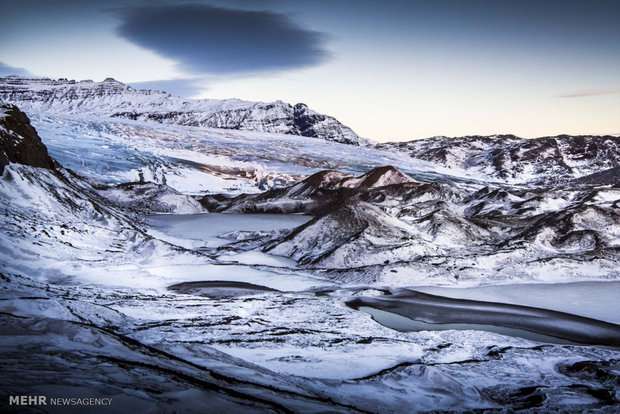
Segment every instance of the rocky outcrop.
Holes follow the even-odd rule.
[[[295,134],[308,137],[323,138],[330,141],[334,141],[352,145],[369,144],[367,140],[363,139],[356,134],[349,128],[343,125],[334,118],[326,115],[320,114],[312,110],[307,105],[299,103],[293,106],[293,122]]]
[[[166,213],[171,214],[190,214],[203,213],[208,212],[193,197],[183,194],[164,184],[160,184],[152,182],[129,182],[107,187],[98,188],[98,193],[122,208],[140,214]]]
[[[54,160],[49,156],[47,149],[42,142],[35,129],[30,123],[29,118],[15,106],[0,103],[0,174],[8,164],[14,163],[50,169],[54,169],[56,164]]]
[[[608,185],[613,186],[616,188],[620,188],[620,165],[615,167],[602,171],[584,176],[572,181],[576,184],[595,185]]]

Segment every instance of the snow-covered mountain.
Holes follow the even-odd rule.
[[[614,168],[550,187],[511,185],[481,175],[474,180],[461,170],[438,167],[401,152],[327,142],[311,138],[247,131],[199,128],[92,115],[32,112],[34,130],[26,115],[13,106],[0,109],[0,326],[0,375],[11,380],[0,382],[2,395],[103,396],[112,398],[114,411],[129,407],[141,412],[204,412],[207,407],[229,412],[342,412],[481,411],[610,412],[617,403],[620,330],[617,308],[619,226],[617,172]],[[508,318],[512,327],[526,327],[526,331],[496,331],[493,324]],[[177,214],[204,212],[190,192],[213,210],[232,214]],[[475,315],[477,325],[446,325],[456,313],[458,323]],[[445,296],[419,295],[401,286]],[[312,214],[246,214],[270,211]],[[530,306],[514,310],[510,303]],[[534,331],[556,337],[533,336]]]
[[[543,280],[561,268],[563,279],[618,278],[620,235],[620,188],[606,184],[583,182],[548,188],[532,187],[527,189],[493,185],[477,189],[457,184],[416,182],[392,167],[381,167],[355,178],[332,171],[320,172],[297,184],[285,188],[223,200],[207,196],[201,200],[216,211],[236,212],[303,213],[316,215],[314,219],[290,233],[270,240],[260,239],[261,247],[269,253],[291,257],[306,268],[323,269],[325,275],[346,280],[380,281],[391,286],[429,280],[456,283],[489,280]]]
[[[102,82],[86,81],[40,79],[33,79],[10,76],[0,79],[0,98],[9,103],[17,104],[26,112],[50,114],[70,114],[93,115],[99,117],[116,117],[181,125],[256,131],[297,135],[356,145],[367,145],[369,141],[360,137],[349,128],[332,117],[315,112],[302,103],[292,105],[279,101],[269,103],[244,101],[236,99],[219,100],[209,99],[187,99],[171,95],[165,92],[149,90],[138,90],[108,77]]]
[[[561,182],[610,169],[620,164],[620,137],[610,136],[575,136],[563,135],[530,139],[525,139],[510,135],[497,135],[495,136],[470,136],[451,138],[439,136],[421,140],[407,142],[379,144],[377,148],[406,153],[414,158],[429,161],[449,168],[464,169],[472,174],[512,183],[536,182],[545,183]]]

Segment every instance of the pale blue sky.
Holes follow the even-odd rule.
[[[619,134],[620,126],[620,1],[542,1],[441,0],[431,1],[317,0],[312,2],[243,0],[170,2],[166,1],[57,1],[25,0],[3,5],[0,28],[0,73],[8,74],[18,68],[38,76],[101,80],[109,76],[139,86],[157,87],[186,96],[303,102],[317,110],[335,116],[360,134],[378,140],[407,140],[439,135],[511,133],[528,137],[561,134]]]

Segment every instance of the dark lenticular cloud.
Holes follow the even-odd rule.
[[[255,11],[233,10],[193,4],[142,6],[126,8],[119,11],[122,23],[118,28],[118,33],[127,40],[161,55],[178,61],[182,68],[193,73],[245,73],[269,70],[277,70],[304,67],[318,64],[326,58],[327,54],[324,48],[325,36],[319,32],[308,30],[294,23],[288,16],[268,11]]]

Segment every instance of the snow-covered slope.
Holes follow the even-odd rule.
[[[470,136],[454,138],[436,137],[409,142],[380,144],[378,148],[407,153],[414,158],[429,161],[449,168],[464,169],[472,174],[512,183],[547,183],[560,182],[598,172],[618,166],[620,162],[620,137],[610,136],[574,136],[564,135],[531,139],[524,139],[511,135],[499,135],[495,136]]]
[[[219,100],[207,99],[187,99],[170,95],[162,91],[138,90],[110,78],[100,82],[86,81],[39,79],[29,79],[12,76],[0,78],[0,99],[19,105],[25,112],[44,114],[86,114],[101,117],[119,117],[137,120],[143,120],[182,125],[278,133],[304,136],[355,145],[368,145],[368,140],[362,138],[332,117],[317,113],[301,103],[292,105],[279,101],[269,103],[244,101],[236,99]]]
[[[339,280],[381,281],[391,284],[422,283],[423,279],[437,283],[483,283],[493,280],[613,279],[620,277],[618,270],[620,238],[620,189],[608,185],[570,184],[564,187],[524,189],[490,186],[479,189],[445,183],[421,183],[403,179],[404,175],[391,167],[378,168],[355,180],[364,183],[363,177],[375,177],[380,185],[364,186],[345,186],[353,178],[331,171],[318,173],[299,183],[283,189],[274,189],[262,194],[242,196],[220,202],[219,209],[232,212],[301,212],[318,214],[316,218],[289,233],[263,243],[262,248],[272,254],[289,256],[307,268],[322,269]],[[217,204],[214,200],[210,205],[217,209]]]
[[[98,193],[107,199],[124,208],[139,214],[158,213],[193,214],[207,212],[194,197],[183,194],[164,184],[160,184],[152,182],[131,182],[119,184],[114,186],[101,186],[97,188]]]
[[[111,411],[168,412],[350,412],[477,411],[611,412],[617,402],[618,350],[549,342],[526,336],[499,334],[479,326],[427,326],[421,332],[403,332],[377,323],[367,314],[344,306],[354,297],[397,296],[391,285],[521,283],[516,287],[494,286],[493,300],[528,300],[530,305],[583,314],[617,323],[616,282],[538,286],[522,282],[617,279],[618,189],[608,183],[608,174],[568,186],[543,189],[491,185],[442,174],[442,170],[401,154],[301,137],[243,131],[211,130],[127,120],[35,115],[37,128],[52,155],[76,171],[67,170],[50,159],[25,117],[2,107],[1,149],[6,158],[0,186],[0,369],[0,394],[9,395],[112,397]],[[165,186],[188,190],[199,182],[208,193],[221,192],[225,199],[247,187],[232,187],[243,179],[282,186],[267,192],[266,203],[312,199],[326,208],[313,219],[305,216],[210,214],[137,216],[135,212],[165,211],[175,204],[177,213],[195,205],[188,196]],[[329,169],[290,186],[285,184],[317,172],[320,167]],[[327,203],[327,194],[337,194],[337,202]],[[275,256],[268,253],[284,254],[298,261]]]
[[[110,260],[128,263],[138,259],[143,260],[156,252],[165,255],[172,250],[166,244],[151,238],[139,227],[135,216],[125,208],[125,203],[102,196],[106,192],[97,189],[74,173],[65,169],[49,156],[45,147],[24,113],[14,106],[4,105],[0,109],[4,115],[0,120],[0,151],[9,161],[3,168],[0,184],[0,204],[4,210],[0,217],[0,264],[0,271],[25,272],[37,275],[49,272],[63,274],[59,269],[79,257],[85,264]],[[204,211],[193,199],[177,193],[163,185],[154,185],[161,194],[169,194],[169,199],[158,200],[158,204],[164,204],[169,212],[179,208],[183,211],[200,212]],[[159,210],[146,208],[151,205],[148,195],[132,187],[125,190],[125,197],[144,206],[142,213]]]
[[[0,132],[0,140],[4,154],[16,146],[20,148],[19,157],[9,157],[11,163],[5,166],[0,181],[0,203],[4,209],[0,219],[0,244],[1,272],[13,272],[52,273],[67,260],[72,259],[77,255],[86,262],[107,260],[112,252],[119,252],[120,260],[131,261],[158,247],[167,248],[143,233],[133,224],[134,220],[98,194],[89,184],[63,168],[52,160],[25,115],[16,108],[4,106],[7,116],[1,121],[5,127]]]

